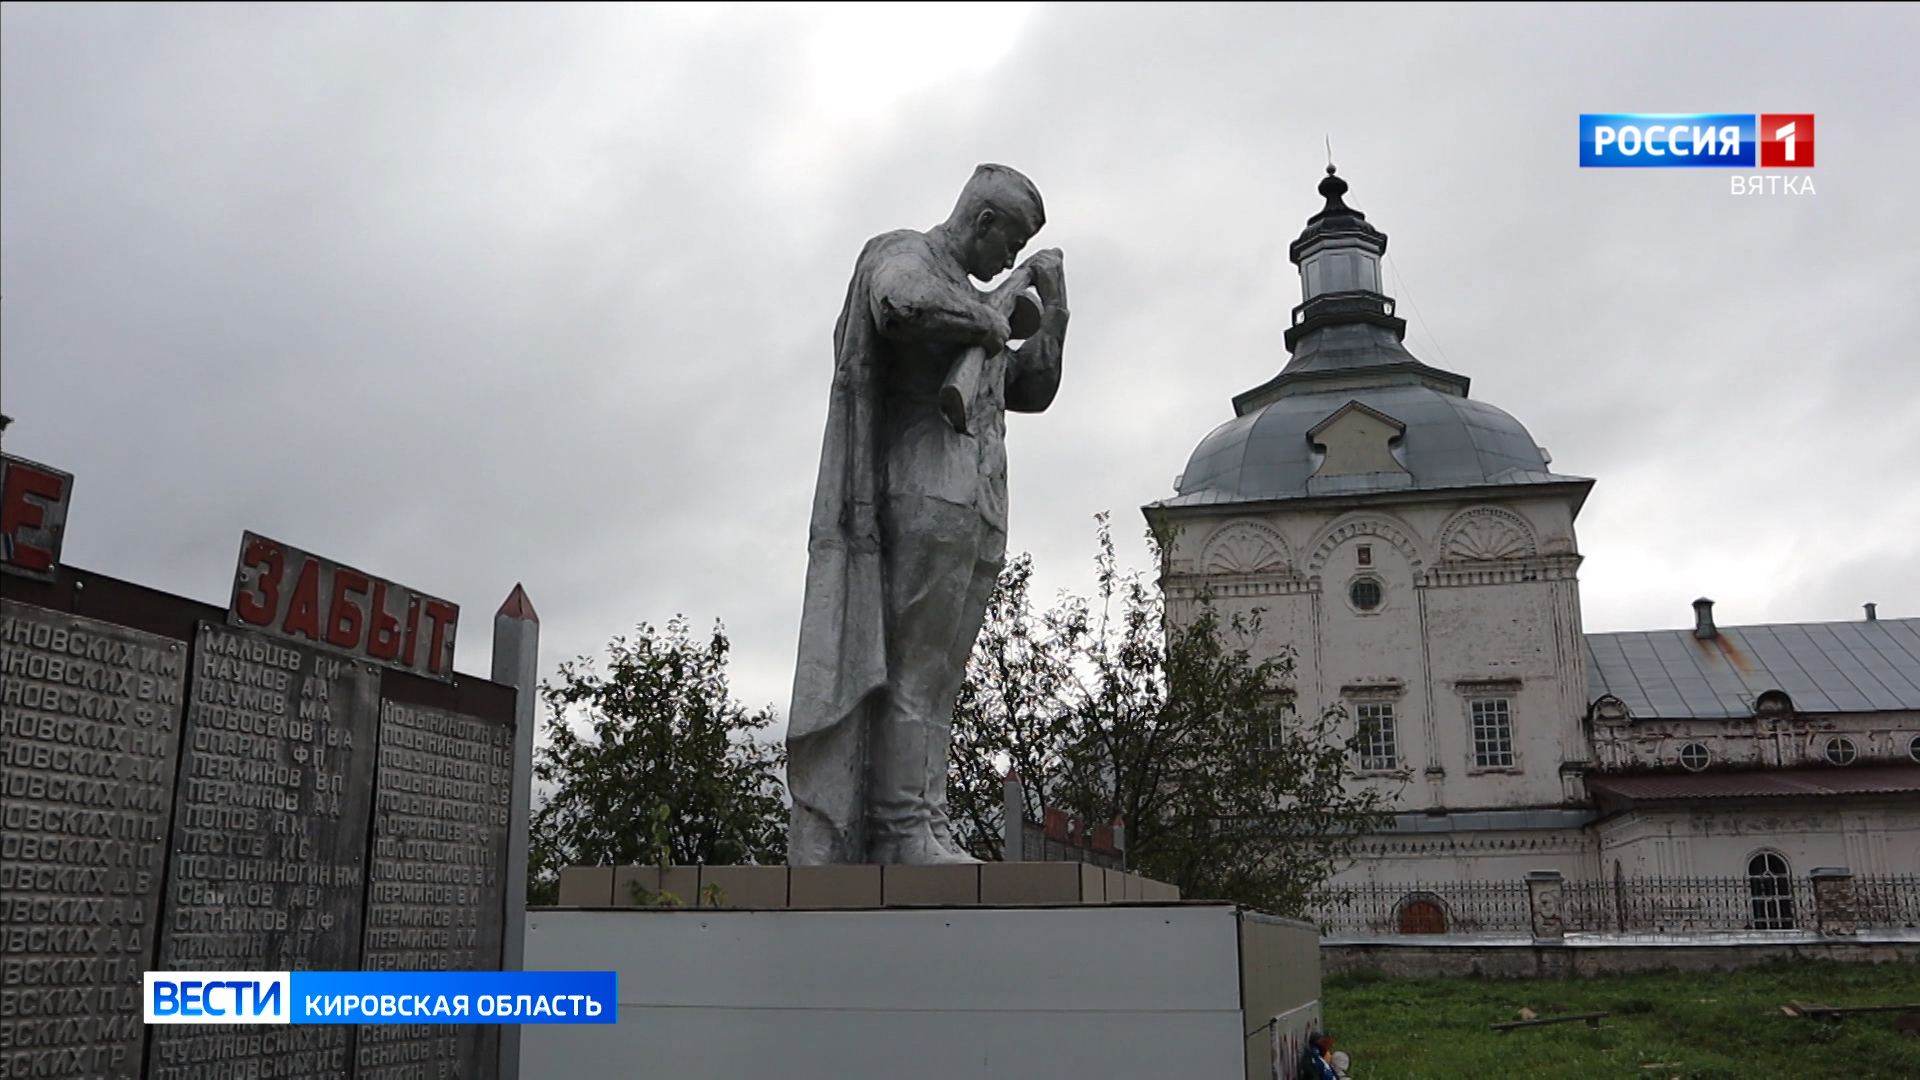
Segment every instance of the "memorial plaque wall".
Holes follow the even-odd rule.
[[[0,602],[0,944],[0,1076],[78,1075],[129,1080],[140,1075],[144,1033],[139,987],[151,959],[171,812],[186,651],[179,641],[8,600]]]
[[[503,857],[506,849],[514,728],[509,724],[422,706],[382,701],[374,833],[363,965],[366,970],[496,970],[500,967],[504,906]],[[359,1080],[462,1080],[490,1074],[497,1054],[497,1025],[369,1025],[361,1028],[356,1056]]]
[[[69,1074],[104,1080],[229,1080],[234,1077],[449,1078],[493,1075],[499,1026],[142,1027],[140,992],[144,970],[497,970],[502,958],[513,739],[512,691],[480,680],[382,670],[379,658],[212,621],[215,608],[53,563],[34,577],[9,576],[0,616],[0,1077]],[[438,707],[382,699],[382,691],[435,702]],[[84,602],[94,618],[64,613]]]
[[[367,846],[379,700],[379,670],[375,665],[243,630],[201,623],[192,654],[193,686],[183,732],[175,824],[159,968],[178,970],[351,970],[359,967]],[[300,1036],[262,1038],[211,1025],[156,1028],[151,1051],[153,1077],[175,1080],[246,1075],[345,1078],[351,1071],[351,1028],[336,1025],[303,1029]]]

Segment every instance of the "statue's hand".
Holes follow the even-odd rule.
[[[989,325],[980,344],[988,356],[992,356],[1004,348],[1011,335],[1011,328],[1008,318],[995,308],[987,305],[986,310],[989,317]]]
[[[1021,265],[1046,308],[1064,308],[1066,304],[1066,292],[1062,252],[1055,247],[1036,252]]]

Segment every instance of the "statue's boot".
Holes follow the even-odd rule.
[[[946,858],[934,860],[943,863],[973,864],[981,861],[973,856],[952,837],[950,822],[944,813],[939,813],[930,820],[929,831],[934,843],[946,854]]]
[[[938,844],[952,854],[967,862],[978,862],[953,836],[948,804],[947,789],[948,778],[947,765],[950,756],[951,724],[938,725],[930,741],[927,763],[927,782],[929,821],[930,831]]]
[[[932,806],[929,799],[927,760],[935,736],[934,725],[919,721],[902,719],[891,715],[876,726],[871,763],[872,792],[870,826],[870,861],[885,864],[924,865],[971,863],[978,861],[943,844],[934,831]]]
[[[958,865],[979,863],[973,856],[954,851],[938,842],[929,828],[902,836],[876,838],[873,844],[871,858],[874,863],[897,865]]]
[[[968,862],[980,861],[973,858],[959,842],[953,837],[950,819],[944,812],[936,811],[930,818],[930,831],[936,843],[946,851]]]
[[[929,831],[935,844],[951,857],[935,861],[970,864],[982,861],[973,856],[953,837],[943,789],[939,797],[929,801]]]

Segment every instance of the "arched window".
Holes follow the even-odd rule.
[[[1445,910],[1438,900],[1428,895],[1415,894],[1402,901],[1398,914],[1398,931],[1402,934],[1443,934],[1447,931]]]
[[[1789,864],[1783,856],[1771,851],[1762,851],[1753,855],[1748,862],[1748,886],[1752,915],[1752,928],[1764,930],[1790,930],[1795,928],[1792,888]]]

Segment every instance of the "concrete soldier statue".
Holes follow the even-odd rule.
[[[1052,249],[1036,252],[990,293],[973,287],[1013,268],[1017,254],[1045,222],[1042,198],[1030,179],[1006,166],[981,165],[967,182],[948,220],[926,232],[896,230],[868,241],[858,259],[835,332],[836,362],[810,529],[809,556],[788,739],[792,813],[789,864],[973,862],[950,837],[946,777],[953,705],[1005,553],[1007,514],[1004,412],[1043,412],[1056,396],[1068,313],[1061,253]]]

